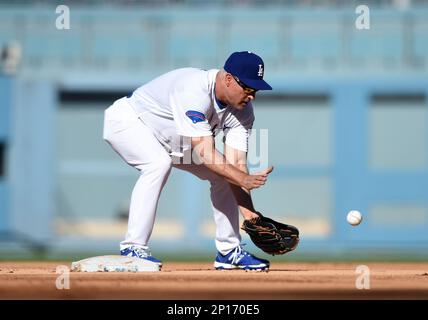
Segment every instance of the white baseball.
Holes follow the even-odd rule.
[[[356,210],[352,210],[348,213],[347,218],[348,223],[352,225],[352,226],[356,226],[360,224],[362,220],[362,216],[360,212]]]

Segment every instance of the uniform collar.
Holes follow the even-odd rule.
[[[215,84],[214,86],[214,95],[215,101],[219,109],[222,110],[226,108],[227,106],[227,105],[220,101],[217,97],[215,93]]]

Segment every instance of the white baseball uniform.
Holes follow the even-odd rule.
[[[182,137],[194,137],[211,136],[218,128],[223,130],[226,144],[238,150],[247,151],[248,139],[254,120],[253,108],[250,102],[242,111],[229,106],[223,106],[215,97],[215,80],[219,69],[205,70],[193,68],[182,68],[167,73],[138,88],[129,96],[115,101],[105,112],[103,137],[126,162],[141,172],[140,176],[132,192],[127,233],[125,240],[121,242],[121,249],[133,245],[147,246],[154,224],[158,200],[169,175],[172,166],[192,173],[201,179],[211,181],[211,198],[216,228],[216,248],[224,255],[240,243],[238,207],[228,182],[205,166],[192,163],[184,164],[172,160],[184,157],[190,150],[190,139]]]

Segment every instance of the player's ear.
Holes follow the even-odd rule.
[[[233,78],[231,74],[230,73],[226,73],[224,78],[225,80],[225,84],[228,88],[230,86]]]

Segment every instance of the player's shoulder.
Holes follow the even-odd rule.
[[[208,95],[209,91],[208,71],[202,69],[194,68],[188,67],[190,68],[185,68],[177,69],[173,71],[175,80],[174,82],[176,90],[196,93]]]
[[[211,104],[211,94],[213,82],[210,79],[210,71],[196,68],[183,68],[178,70],[181,78],[176,80],[173,91],[173,95],[180,100],[190,102],[194,102],[202,105],[200,106],[204,109],[208,108]]]

